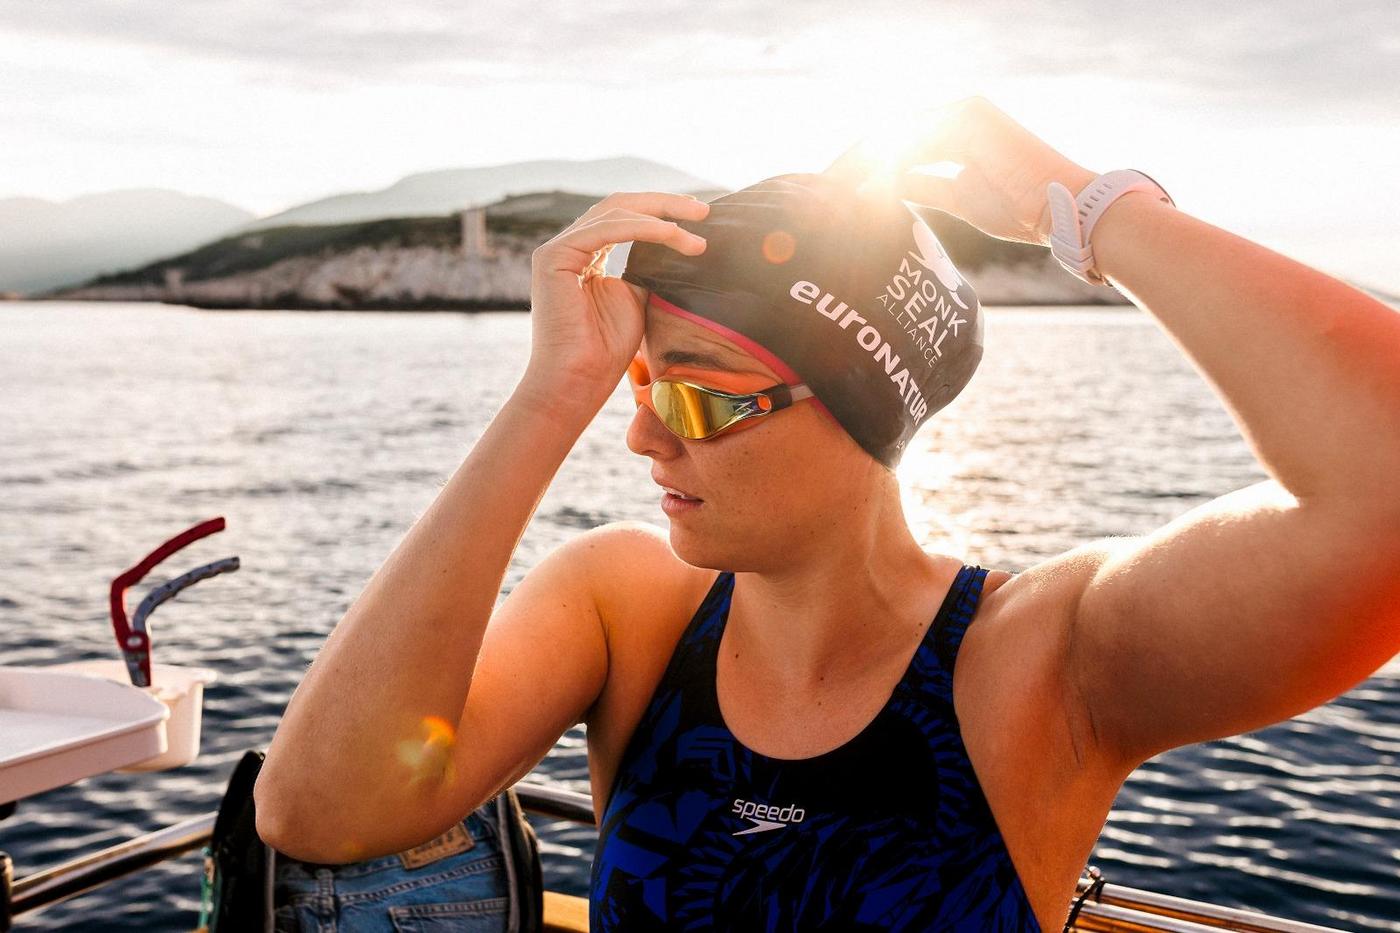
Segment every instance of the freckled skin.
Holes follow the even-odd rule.
[[[705,500],[707,506],[670,521],[671,546],[679,557],[694,566],[757,572],[797,562],[829,548],[832,529],[848,523],[851,512],[882,500],[891,518],[904,526],[896,479],[808,401],[802,401],[762,419],[764,423],[697,442],[675,436],[645,407],[638,408],[627,432],[627,445],[633,452],[653,459],[655,471],[691,494]],[[736,371],[764,374],[775,382],[782,381],[769,367],[717,333],[648,305],[642,351],[653,374],[663,371],[658,355],[673,346],[721,353]]]

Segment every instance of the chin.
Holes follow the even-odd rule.
[[[768,570],[775,554],[784,554],[781,548],[765,550],[762,538],[755,534],[729,529],[715,531],[696,524],[692,525],[683,519],[670,521],[669,538],[671,549],[683,562],[692,566],[720,571],[749,572],[761,572]]]
[[[721,546],[721,542],[709,540],[707,536],[700,534],[689,528],[678,527],[684,520],[679,521],[669,519],[669,540],[672,551],[685,563],[693,567],[717,570],[728,570],[729,555],[725,553],[727,549]]]

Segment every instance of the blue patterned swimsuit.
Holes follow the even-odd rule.
[[[962,636],[976,609],[987,570],[964,564],[887,704],[856,738],[833,750],[807,759],[774,759],[752,751],[737,740],[722,721],[716,693],[716,655],[732,598],[733,572],[720,572],[685,631],[624,753],[603,816],[591,877],[590,929],[594,932],[647,930],[1032,931],[1041,931],[962,742],[952,700],[953,667]]]

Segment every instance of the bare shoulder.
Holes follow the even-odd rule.
[[[1038,562],[1019,572],[996,570],[989,571],[983,590],[985,596],[995,589],[1001,601],[1015,600],[1020,604],[1031,603],[1041,607],[1051,601],[1058,606],[1066,601],[1075,602],[1084,585],[1113,551],[1113,539],[1106,538],[1088,542]]]
[[[649,697],[682,630],[717,575],[717,571],[687,564],[673,552],[666,530],[641,521],[617,521],[596,527],[572,539],[565,547],[576,548],[580,556],[576,565],[597,609],[608,650],[608,672],[605,685],[588,717],[590,728],[608,730],[620,709],[625,712]]]
[[[614,638],[624,638],[637,627],[638,621],[652,618],[678,600],[684,602],[698,586],[700,597],[718,572],[686,564],[672,551],[667,531],[642,521],[615,521],[593,528],[573,539],[568,546],[579,548],[582,555],[581,563],[611,645]]]
[[[1007,683],[1000,678],[1014,674],[1021,685],[1023,709],[1036,711],[1037,718],[1054,715],[1059,721],[1052,729],[1047,722],[1026,723],[1036,735],[1062,737],[1065,754],[1057,755],[1065,765],[1092,772],[1099,764],[1093,724],[1083,697],[1070,676],[1074,639],[1074,621],[1080,597],[1101,566],[1115,553],[1115,544],[1127,539],[1102,538],[1085,543],[1041,561],[1020,572],[990,571],[984,584],[977,625],[971,628],[966,649],[970,665],[984,669],[989,676],[975,678],[979,683]]]
[[[624,521],[600,526],[580,536],[579,546],[588,549],[584,565],[602,623],[608,649],[608,672],[604,686],[586,717],[590,769],[595,806],[599,815],[606,804],[606,795],[623,752],[665,670],[679,637],[719,572],[687,564],[672,551],[667,531],[644,522]]]
[[[983,597],[959,650],[954,679],[954,704],[968,754],[1018,872],[1040,918],[1064,918],[1065,891],[1071,891],[1102,830],[1108,811],[1126,775],[1097,752],[1085,706],[1069,676],[1068,658],[1074,650],[1072,621],[1079,595],[1112,550],[1101,542],[1092,542],[1037,563],[1020,572],[990,571],[983,585]]]

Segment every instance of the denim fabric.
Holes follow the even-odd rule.
[[[276,933],[432,933],[451,930],[478,933],[505,931],[508,923],[509,895],[506,871],[495,822],[481,816],[493,812],[494,802],[461,821],[476,843],[470,848],[413,869],[405,868],[397,854],[344,865],[317,865],[279,857],[274,893]]]

